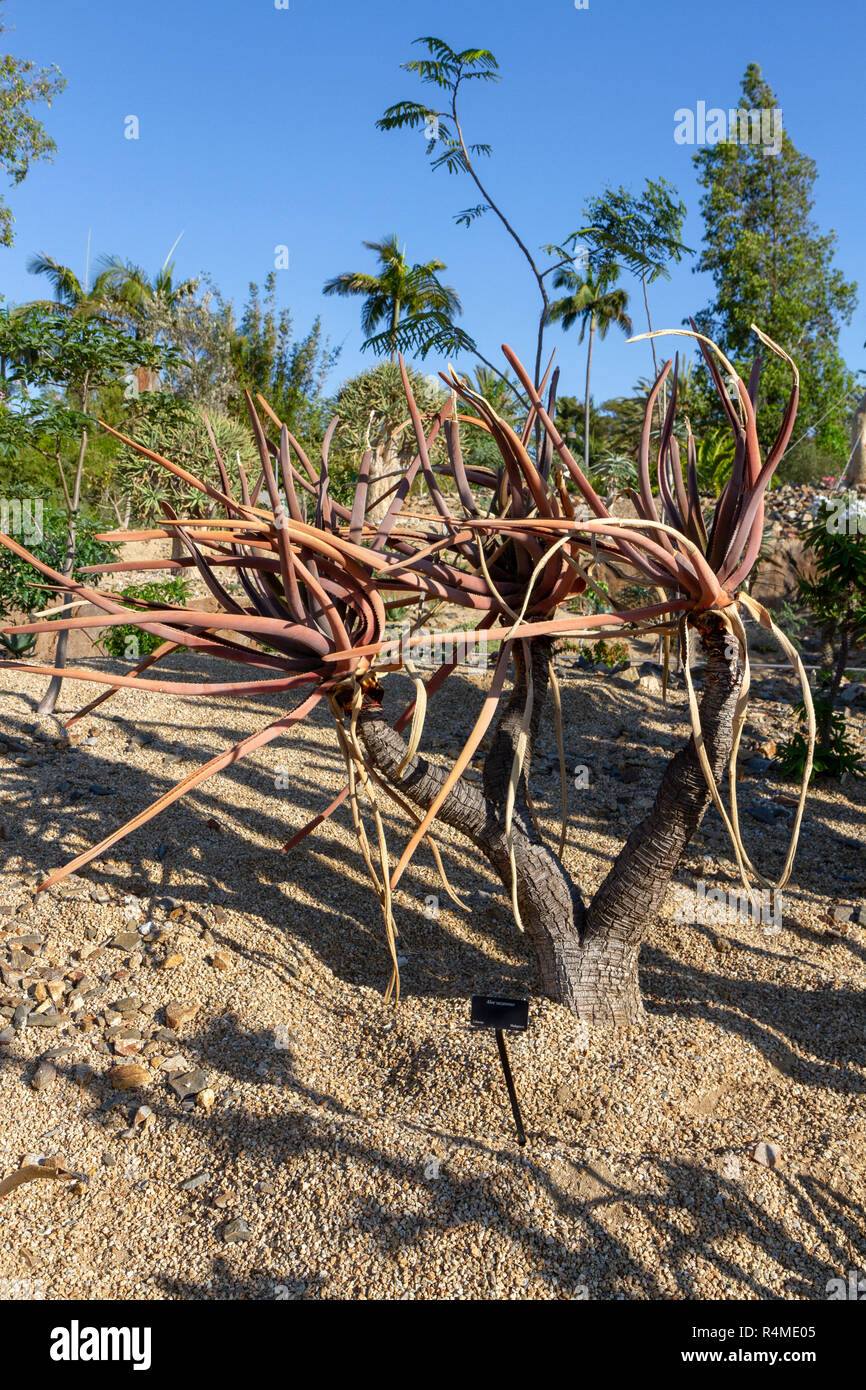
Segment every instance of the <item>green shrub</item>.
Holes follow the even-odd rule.
[[[137,661],[153,652],[165,640],[154,634],[147,632],[132,624],[124,624],[105,629],[98,645],[109,657]],[[153,582],[129,586],[121,591],[121,597],[126,600],[140,600],[165,608],[184,605],[187,598],[187,583],[185,577],[180,576],[163,582]]]
[[[598,639],[590,648],[594,662],[611,668],[618,667],[629,660],[629,648],[627,644],[619,641],[609,641],[605,639]]]
[[[866,764],[862,754],[849,737],[844,716],[833,709],[828,700],[814,699],[816,717],[826,728],[826,737],[816,743],[813,767],[810,781],[822,776],[838,778],[844,775],[859,777],[866,776]],[[779,746],[775,759],[783,776],[801,778],[805,767],[807,752],[807,739],[804,731],[798,731],[788,740]],[[805,710],[801,701],[795,708],[801,724],[805,724]]]
[[[40,581],[41,575],[29,563],[4,547],[0,547],[0,615],[7,618],[36,611],[60,603],[60,594]],[[27,544],[28,537],[16,537],[37,559],[59,571],[63,568],[67,543],[67,521],[65,513],[49,501],[43,500],[41,536]],[[76,546],[76,561],[72,576],[96,587],[100,583],[100,576],[82,575],[80,571],[83,566],[109,562],[117,555],[117,546],[94,539],[99,524],[90,517],[80,516],[78,520]]]

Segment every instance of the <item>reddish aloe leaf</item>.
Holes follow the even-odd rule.
[[[325,693],[323,689],[310,695],[293,711],[254,734],[247,737],[185,777],[149,807],[90,849],[77,856],[62,868],[51,873],[38,887],[37,891],[42,891],[91,861],[134,830],[147,822],[202,782],[269,742],[305,717],[318,703]]]

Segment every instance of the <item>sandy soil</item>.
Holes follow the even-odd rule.
[[[341,766],[327,712],[200,788],[55,890],[33,896],[38,877],[100,838],[206,758],[275,716],[273,699],[186,701],[125,691],[75,727],[70,748],[31,740],[37,679],[0,670],[0,966],[0,1177],[28,1162],[55,1163],[78,1179],[27,1183],[0,1200],[0,1296],[8,1298],[826,1298],[827,1281],[866,1268],[866,1029],[866,875],[862,787],[833,785],[812,794],[780,932],[740,919],[724,926],[676,921],[674,892],[641,955],[646,1025],[620,1037],[585,1029],[562,1008],[535,996],[534,969],[501,893],[474,853],[446,830],[439,835],[451,882],[469,905],[464,912],[444,895],[429,850],[421,850],[396,895],[404,994],[397,1010],[381,1002],[389,971],[381,923],[345,806],[289,857],[280,844],[342,786]],[[666,758],[686,735],[684,693],[677,687],[666,710],[656,694],[616,678],[591,679],[562,659],[568,763],[589,768],[589,787],[570,790],[571,826],[566,863],[588,894],[597,886],[632,823],[648,807]],[[530,1143],[517,1147],[492,1035],[469,1030],[468,995],[495,989],[532,995],[530,1030],[510,1043]],[[432,707],[423,745],[435,758],[453,758],[480,695],[480,675],[455,676]],[[713,811],[679,869],[676,885],[737,887],[723,829]],[[792,688],[758,681],[745,756],[788,727]],[[541,822],[552,840],[558,831],[552,728],[544,726],[533,785]],[[788,820],[766,825],[744,813],[746,841],[764,872],[777,872],[787,843]],[[766,804],[792,788],[746,770],[741,805]],[[119,1091],[107,1074],[117,1064],[146,1069],[140,1089]],[[386,818],[392,851],[406,842],[407,822],[389,807]],[[60,707],[76,710],[95,689],[68,682]],[[862,922],[831,923],[827,909],[863,906]],[[388,709],[396,713],[411,686],[391,676]],[[757,1144],[778,1146],[776,1168],[754,1160]]]

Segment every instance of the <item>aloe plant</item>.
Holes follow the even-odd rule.
[[[11,656],[19,656],[26,655],[36,647],[36,636],[32,634],[17,634],[7,635],[0,633],[0,644]]]
[[[531,405],[519,432],[461,377],[445,374],[448,396],[430,425],[422,420],[404,363],[400,366],[417,452],[390,490],[387,511],[378,523],[367,517],[372,451],[364,452],[349,507],[329,497],[330,425],[317,466],[262,399],[247,401],[262,470],[253,488],[240,467],[240,496],[233,495],[224,463],[211,438],[221,482],[219,487],[123,436],[118,437],[216,504],[225,517],[179,517],[167,503],[161,528],[103,537],[114,542],[172,536],[184,547],[183,557],[168,561],[121,561],[89,567],[94,574],[145,568],[196,572],[218,604],[217,614],[184,605],[135,604],[77,582],[74,597],[97,605],[98,615],[5,625],[6,636],[133,624],[162,641],[129,675],[73,669],[68,676],[109,686],[87,709],[127,686],[182,696],[305,692],[291,710],[206,763],[108,837],[50,875],[43,887],[86,863],[202,781],[290,728],[327,699],[347,771],[346,789],[287,842],[292,850],[348,797],[363,856],[382,907],[392,966],[388,991],[400,991],[394,937],[394,894],[417,847],[443,821],[467,836],[495,868],[536,951],[542,988],[584,1019],[619,1025],[640,1018],[637,955],[684,848],[713,799],[727,821],[743,879],[754,873],[739,832],[733,775],[728,812],[717,789],[725,767],[733,768],[745,713],[748,659],[743,614],[771,627],[797,667],[809,708],[808,684],[796,651],[742,588],[759,553],[764,493],[792,431],[797,402],[796,367],[787,410],[766,460],[760,456],[755,418],[756,370],[746,386],[716,347],[694,332],[727,415],[735,447],[732,472],[711,513],[704,515],[697,484],[694,441],[687,431],[685,476],[674,431],[677,396],[676,367],[652,482],[649,453],[653,409],[673,364],[665,363],[647,401],[632,519],[612,517],[554,425],[556,376],[539,387],[510,348],[504,353]],[[533,746],[545,701],[562,710],[552,659],[556,639],[591,634],[605,638],[679,630],[694,731],[664,772],[652,810],[634,829],[599,890],[588,904],[561,863],[566,834],[565,800],[558,847],[547,845],[535,824],[529,784]],[[423,620],[425,605],[458,604],[474,622],[451,638],[479,637],[498,652],[480,712],[450,772],[432,764],[421,753],[426,705],[457,665],[451,657],[423,681],[411,657],[424,634],[390,639],[383,591]],[[252,668],[234,682],[159,680],[144,673],[175,648]],[[382,794],[395,800],[415,824],[393,870],[379,807]],[[658,600],[617,609],[593,575],[605,564]],[[415,700],[396,718],[385,718],[383,676],[403,665],[415,680]],[[500,466],[467,467],[461,441],[478,430],[496,445]],[[695,636],[706,652],[706,682],[699,706],[690,681],[689,660]],[[480,787],[462,775],[492,726]],[[588,590],[603,597],[603,612],[573,614],[569,601]],[[2,535],[0,544],[28,558],[46,579],[70,587],[63,577]],[[417,481],[427,489],[428,511],[420,515],[405,504]],[[777,884],[783,886],[791,871],[796,834]],[[364,803],[375,823],[375,852],[365,829]],[[51,674],[42,666],[13,663],[23,670]],[[568,748],[579,748],[580,730],[572,730]],[[447,459],[432,449],[442,433]],[[795,818],[799,828],[808,769]]]

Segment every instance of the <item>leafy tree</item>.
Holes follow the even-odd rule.
[[[212,434],[236,492],[240,492],[238,461],[249,476],[256,477],[260,466],[258,453],[249,429],[244,422],[222,414],[203,411],[200,407],[159,396],[146,402],[135,429],[135,442],[195,473],[216,487],[220,487],[221,480],[211,441]],[[126,499],[134,499],[135,516],[148,524],[164,519],[163,503],[168,502],[180,516],[213,515],[214,505],[208,497],[128,446],[122,446],[118,453],[112,481]]]
[[[632,194],[625,186],[609,188],[587,202],[584,212],[589,224],[580,234],[602,259],[602,264],[621,261],[640,278],[648,327],[651,332],[653,327],[647,288],[660,278],[670,279],[670,263],[679,263],[691,250],[680,240],[687,208],[674,189],[661,177],[657,180],[646,179],[641,195]],[[658,361],[654,339],[650,339],[655,372],[658,376]],[[659,412],[663,411],[663,399],[660,395]]]
[[[170,260],[171,251],[159,270],[152,277],[141,267],[116,256],[103,256],[101,277],[117,311],[126,311],[129,327],[135,337],[154,341],[164,318],[195,294],[199,283],[197,279],[187,279],[176,284],[174,280],[174,264]]]
[[[579,343],[588,334],[584,413],[584,440],[585,472],[589,474],[590,458],[590,386],[593,345],[595,333],[603,340],[611,326],[616,326],[626,334],[632,333],[632,323],[627,313],[628,295],[622,288],[614,287],[618,272],[616,265],[608,263],[596,275],[591,271],[583,278],[572,268],[561,268],[554,277],[554,288],[566,288],[570,292],[550,305],[549,320],[561,322],[566,331],[579,322],[580,326]]]
[[[462,311],[459,297],[454,289],[441,283],[437,274],[448,267],[443,261],[435,259],[425,263],[409,264],[394,234],[378,242],[363,242],[364,246],[376,253],[381,268],[378,274],[362,272],[345,272],[326,282],[323,292],[327,295],[362,297],[361,324],[365,337],[362,350],[371,348],[378,353],[388,351],[394,363],[398,351],[416,353],[423,358],[433,346],[440,352],[454,316]],[[459,330],[455,330],[454,352],[462,346]],[[374,332],[383,322],[386,326],[383,332]]]
[[[456,214],[456,222],[469,227],[487,212],[492,212],[512,239],[530,268],[541,300],[536,342],[535,383],[539,384],[542,373],[543,340],[550,304],[546,281],[557,269],[571,261],[571,253],[563,246],[543,247],[544,252],[554,254],[553,262],[543,268],[478,172],[478,161],[492,155],[490,144],[467,142],[459,106],[461,90],[469,82],[495,82],[499,80],[498,63],[493,54],[485,48],[470,48],[457,53],[442,39],[430,36],[414,41],[426,51],[426,56],[401,64],[403,70],[413,73],[426,85],[437,89],[433,100],[446,103],[445,108],[420,102],[403,100],[389,107],[377,122],[377,129],[388,131],[407,128],[424,131],[428,138],[427,153],[434,170],[445,168],[450,174],[466,174],[475,185],[483,201]],[[499,370],[472,345],[482,361],[494,371]]]
[[[230,398],[239,392],[233,360],[233,326],[230,306],[225,304],[205,275],[196,279],[197,291],[178,298],[157,297],[148,302],[147,315],[151,340],[170,345],[175,354],[165,365],[161,375],[162,391],[181,401],[219,415],[227,414]]]
[[[34,114],[33,108],[45,104],[50,108],[53,98],[65,88],[65,80],[56,65],[46,68],[36,68],[32,62],[5,54],[0,57],[0,166],[14,185],[20,184],[25,178],[33,161],[52,158],[57,145]],[[0,197],[0,245],[11,246],[14,240],[12,212]],[[0,19],[0,34],[7,28]]]
[[[309,438],[321,434],[324,415],[324,384],[339,355],[339,348],[331,349],[318,316],[305,337],[295,341],[291,313],[287,307],[276,310],[276,273],[272,270],[265,280],[262,295],[254,282],[249,285],[249,297],[237,326],[229,305],[227,319],[231,344],[230,351],[234,381],[228,403],[230,413],[247,420],[243,391],[260,392],[293,433]]]
[[[120,327],[87,313],[82,315],[62,308],[35,304],[0,315],[0,355],[5,365],[8,396],[0,411],[0,449],[8,452],[26,446],[54,463],[66,510],[66,548],[61,571],[65,577],[74,573],[85,463],[92,424],[92,403],[104,389],[114,385],[134,368],[155,369],[164,358],[164,350],[145,343],[135,343]],[[62,678],[54,676],[38,712],[51,713],[59,693]],[[61,668],[65,662],[67,632],[60,632],[54,664]],[[64,602],[74,602],[74,596],[67,593]]]
[[[856,301],[856,289],[833,264],[835,233],[821,234],[812,218],[816,166],[810,158],[798,151],[785,131],[776,155],[766,145],[728,141],[703,147],[693,155],[703,193],[700,205],[705,224],[703,250],[695,270],[710,272],[716,287],[715,301],[696,318],[700,330],[724,344],[735,367],[748,360],[753,342],[750,327],[753,322],[787,349],[799,364],[801,387],[798,429],[813,439],[819,451],[842,463],[847,456],[845,424],[853,398],[853,379],[837,349],[840,326],[850,321]],[[760,382],[758,417],[775,422],[787,393],[787,366],[775,358],[765,363]],[[740,107],[748,110],[777,109],[779,102],[756,64],[749,65],[742,81]],[[769,431],[760,438],[764,447],[771,442]]]
[[[833,502],[824,500],[813,523],[804,530],[801,536],[815,559],[815,578],[801,577],[798,585],[800,598],[808,605],[821,633],[821,664],[814,703],[817,727],[814,773],[838,776],[845,772],[866,776],[862,756],[848,739],[844,718],[837,708],[842,681],[853,649],[866,638],[866,507],[853,493]],[[805,738],[800,731],[778,751],[780,764],[785,773],[802,773],[806,750]]]
[[[82,317],[107,316],[113,295],[108,273],[103,270],[91,283],[86,273],[83,282],[72,268],[57,261],[45,253],[40,252],[30,257],[27,266],[29,273],[47,278],[54,290],[54,301],[36,300],[34,304],[53,309],[57,312]]]

